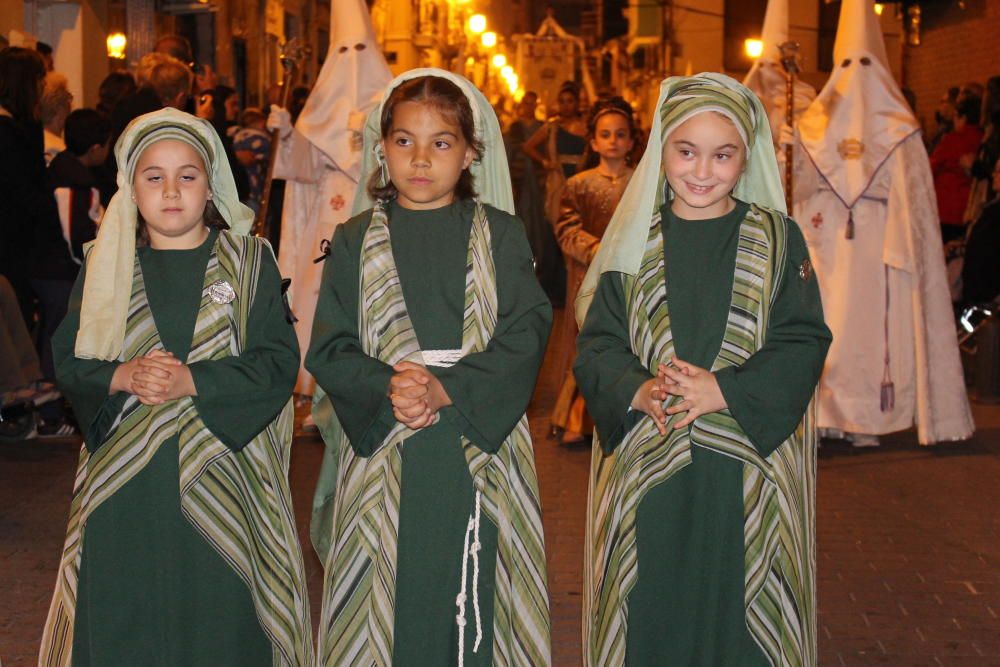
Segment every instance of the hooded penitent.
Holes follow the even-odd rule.
[[[891,73],[878,19],[869,1],[844,0],[834,50],[835,71],[799,122],[798,128],[805,155],[796,174],[795,216],[807,241],[821,288],[827,322],[834,335],[820,388],[819,427],[855,433],[882,434],[917,426],[921,444],[968,438],[973,429],[962,376],[945,273],[932,176],[918,124]]]
[[[786,121],[786,76],[782,66],[779,46],[789,40],[789,7],[788,0],[769,0],[765,14],[761,36],[763,44],[763,53],[754,63],[743,82],[751,90],[761,99],[767,111],[773,139],[777,141],[780,128]],[[816,96],[815,88],[796,77],[795,85],[794,110],[796,120],[802,114]]]
[[[274,177],[287,179],[279,251],[279,265],[283,276],[291,279],[292,308],[298,320],[296,329],[303,355],[308,347],[323,265],[313,261],[323,253],[320,243],[331,238],[335,227],[350,218],[355,191],[361,172],[361,131],[367,114],[378,102],[385,85],[393,77],[376,42],[365,0],[339,0],[331,4],[331,39],[326,60],[293,132],[281,143]],[[314,380],[301,368],[296,392],[312,394]]]

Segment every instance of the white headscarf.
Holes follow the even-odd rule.
[[[353,207],[353,215],[373,207],[374,202],[367,190],[369,177],[377,170],[382,169],[385,160],[381,145],[381,121],[384,105],[395,88],[406,81],[417,78],[431,76],[447,79],[459,87],[469,101],[473,113],[477,138],[484,148],[482,159],[473,161],[470,167],[478,200],[511,214],[515,212],[508,164],[498,119],[489,101],[468,79],[448,71],[435,68],[418,68],[406,72],[393,79],[386,88],[381,102],[369,115],[365,125],[362,170]]]
[[[848,207],[852,206],[868,188],[879,168],[901,142],[919,130],[919,125],[891,73],[880,26],[872,5],[868,0],[843,0],[834,49],[834,70],[825,86],[798,122],[801,144],[829,185]]]
[[[138,159],[148,146],[158,141],[170,139],[182,141],[192,146],[205,162],[213,203],[235,234],[248,234],[253,221],[254,212],[240,202],[231,169],[220,138],[209,122],[173,108],[169,107],[137,117],[130,123],[116,143],[115,153],[119,169],[117,177],[118,190],[109,203],[92,247],[87,255],[86,274],[75,351],[76,357],[106,360],[118,359],[124,340],[128,306],[131,296],[136,246],[137,205],[133,200],[133,176]]]
[[[758,97],[734,79],[718,73],[703,73],[690,77],[671,77],[661,83],[659,96],[653,116],[648,145],[615,211],[602,239],[600,246],[580,288],[575,306],[577,321],[582,324],[602,273],[610,271],[636,275],[642,260],[653,215],[669,195],[661,166],[663,143],[670,132],[695,114],[707,111],[716,111],[732,117],[728,109],[707,102],[671,120],[670,127],[663,127],[662,115],[666,101],[673,96],[678,88],[696,83],[735,95],[752,120],[753,136],[744,136],[743,123],[734,118],[734,123],[748,147],[746,167],[732,194],[735,198],[786,213],[785,201],[766,113]]]
[[[331,35],[328,53],[314,87],[296,123],[296,129],[353,179],[358,179],[360,172],[360,134],[367,110],[377,102],[386,84],[393,77],[376,41],[369,14],[364,0],[335,0],[331,4]]]

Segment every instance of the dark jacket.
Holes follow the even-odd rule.
[[[60,234],[68,249],[68,254],[60,252],[52,254],[53,261],[57,258],[62,262],[71,262],[73,266],[66,265],[72,272],[75,278],[77,270],[83,259],[82,245],[96,238],[97,225],[94,218],[100,219],[101,213],[98,190],[98,180],[93,170],[83,165],[73,153],[67,150],[57,155],[50,164],[48,170],[49,181],[56,199],[60,222]]]

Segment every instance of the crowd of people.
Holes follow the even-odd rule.
[[[265,128],[266,114],[259,108],[240,109],[240,99],[235,89],[221,84],[209,65],[194,69],[190,45],[185,38],[171,34],[157,41],[154,51],[141,58],[135,72],[113,71],[100,84],[96,108],[74,108],[68,78],[52,69],[51,49],[42,43],[37,49],[6,47],[0,54],[0,141],[5,155],[0,190],[11,202],[11,210],[0,228],[0,280],[5,281],[4,296],[20,309],[21,318],[5,319],[2,354],[5,370],[0,376],[3,404],[28,403],[40,410],[33,431],[19,436],[62,437],[76,433],[74,420],[55,388],[51,338],[66,312],[71,290],[84,261],[83,246],[94,239],[105,209],[119,187],[113,146],[130,122],[145,113],[168,107],[184,110],[209,121],[222,139],[241,201],[255,211],[259,209],[271,137]],[[297,90],[292,98],[301,110],[307,91]]]
[[[483,92],[463,76],[431,67],[392,76],[376,42],[363,0],[335,5],[329,57],[302,108],[240,109],[239,95],[206,67],[195,69],[188,42],[174,35],[161,39],[132,75],[116,72],[101,84],[99,109],[73,109],[67,84],[36,51],[12,46],[0,51],[0,192],[10,207],[0,229],[0,346],[3,398],[40,405],[39,435],[64,435],[77,423],[84,439],[63,555],[42,641],[42,665],[182,664],[186,665],[551,664],[551,640],[544,539],[532,440],[525,415],[549,341],[554,303],[563,305],[559,394],[549,421],[561,445],[591,441],[583,627],[586,664],[816,664],[815,459],[819,435],[873,447],[881,434],[916,426],[921,445],[962,440],[974,431],[961,371],[941,238],[962,247],[960,303],[996,298],[998,79],[957,92],[928,151],[918,121],[891,75],[876,15],[867,0],[844,0],[830,79],[821,91],[795,90],[796,124],[784,124],[771,49],[743,84],[716,72],[664,79],[646,129],[626,100],[610,93],[584,103],[574,82],[563,83],[543,120],[535,91],[525,93],[506,129]],[[291,506],[288,472],[295,393],[312,397],[311,419],[327,445],[314,497],[311,537],[324,569],[318,641],[314,641],[303,558]],[[250,235],[271,153],[286,189],[276,258],[269,241]],[[794,174],[794,192],[785,193],[781,169]]]

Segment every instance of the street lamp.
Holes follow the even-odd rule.
[[[487,48],[492,48],[496,46],[497,42],[497,34],[491,31],[489,32],[484,32],[481,37],[482,45]]]
[[[759,39],[746,39],[744,43],[745,51],[748,56],[753,59],[757,59],[762,55],[764,46],[763,41]]]
[[[125,53],[127,41],[126,36],[122,33],[119,32],[108,35],[106,42],[108,57],[113,59],[122,60],[126,57]]]
[[[497,54],[493,56],[492,63],[494,67],[499,68],[504,68],[507,64],[507,57],[503,54]]]
[[[879,16],[881,16],[884,10],[884,5],[881,3],[875,3],[874,8],[875,13]]]
[[[475,14],[470,17],[468,24],[470,32],[477,35],[484,33],[487,25],[487,20],[485,16],[481,14]]]

